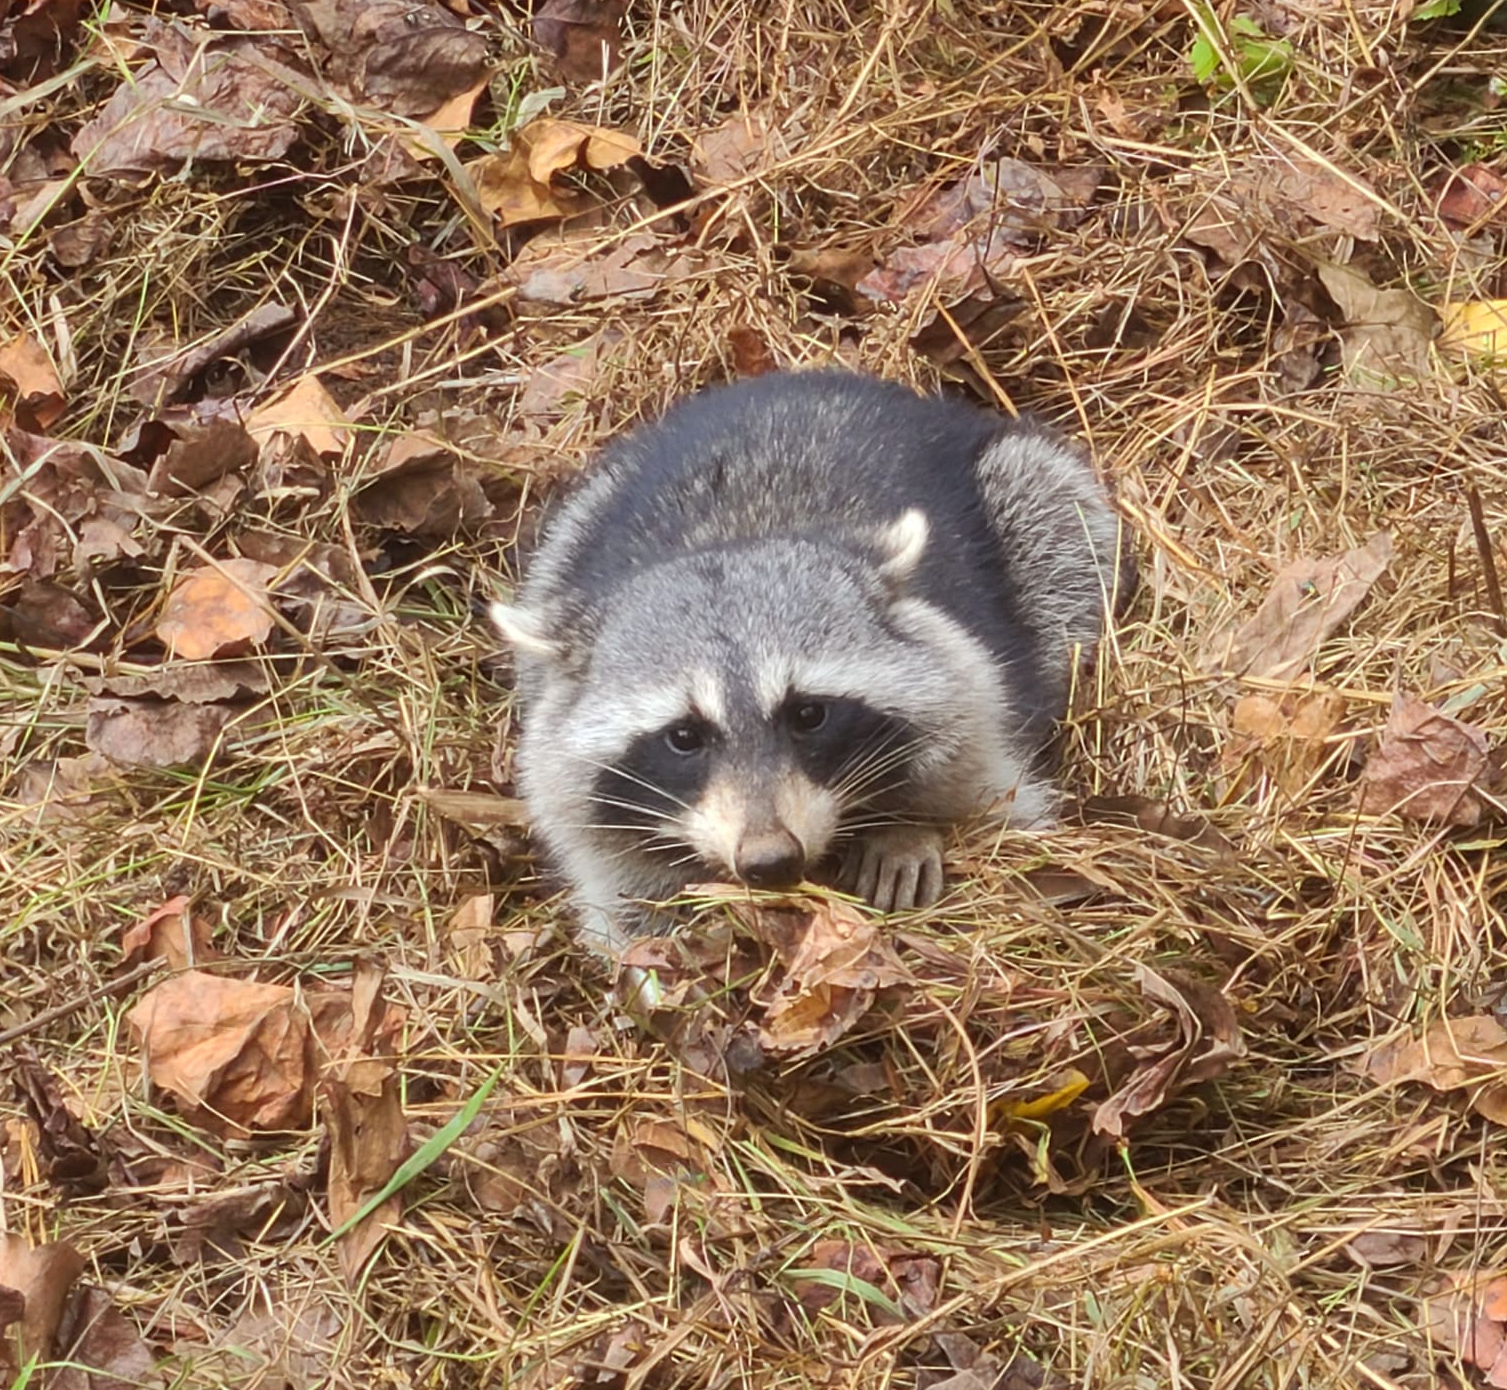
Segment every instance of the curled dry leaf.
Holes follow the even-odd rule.
[[[337,1228],[357,1213],[388,1182],[409,1154],[408,1128],[402,1107],[399,1079],[392,1063],[383,1059],[359,1058],[336,1064],[321,1083],[322,1113],[331,1139],[328,1190],[331,1221]],[[367,1261],[402,1213],[402,1193],[395,1193],[338,1238],[337,1249],[348,1284],[354,1288]]]
[[[1380,531],[1363,546],[1325,560],[1299,559],[1282,568],[1256,614],[1222,643],[1223,650],[1206,663],[1210,668],[1270,679],[1288,679],[1316,660],[1321,644],[1358,606],[1392,559],[1391,534]]]
[[[80,1290],[70,1309],[69,1325],[76,1330],[70,1345],[61,1349],[59,1360],[70,1363],[70,1368],[87,1368],[76,1382],[60,1378],[50,1383],[56,1387],[73,1386],[99,1390],[109,1387],[130,1387],[134,1390],[162,1390],[168,1379],[158,1365],[158,1359],[131,1320],[113,1302],[107,1289],[91,1286]]]
[[[1129,1079],[1095,1110],[1092,1123],[1095,1132],[1117,1140],[1125,1138],[1132,1121],[1156,1110],[1186,1087],[1223,1074],[1233,1062],[1245,1057],[1246,1049],[1233,1007],[1220,990],[1188,978],[1173,979],[1143,965],[1137,966],[1137,979],[1147,997],[1165,1006],[1177,1023],[1176,1039],[1134,1039],[1131,1050],[1139,1062]]]
[[[129,968],[144,961],[163,960],[171,970],[179,971],[221,958],[221,954],[211,944],[213,925],[206,919],[192,915],[188,896],[179,895],[170,899],[124,932],[121,943],[123,967]]]
[[[161,641],[181,660],[201,660],[222,655],[240,655],[266,640],[273,628],[267,584],[278,573],[274,567],[238,557],[187,572],[174,587],[155,632]]]
[[[1376,815],[1396,814],[1406,819],[1468,827],[1479,823],[1486,807],[1477,789],[1490,770],[1490,754],[1486,736],[1481,729],[1445,714],[1415,697],[1398,691],[1378,748],[1367,760],[1362,772],[1357,804],[1362,813]]]
[[[555,175],[574,170],[604,170],[619,167],[643,152],[639,142],[630,135],[570,121],[540,118],[514,132],[508,152],[486,156],[466,166],[474,181],[481,205],[504,226],[543,220],[559,220],[580,210],[585,202],[581,194],[553,183]]]
[[[1050,171],[1010,158],[1002,158],[979,167],[967,179],[920,200],[904,219],[906,226],[921,236],[920,244],[900,247],[857,283],[857,293],[877,301],[899,302],[919,285],[934,286],[937,294],[947,301],[979,295],[992,298],[992,283],[1005,274],[1022,252],[1048,234],[1078,224],[1087,214],[1103,174],[1091,168],[1057,168]]]
[[[1403,1037],[1376,1048],[1365,1061],[1366,1074],[1381,1086],[1419,1080],[1439,1091],[1467,1089],[1473,1109],[1495,1123],[1507,1125],[1507,1080],[1501,1079],[1507,1066],[1507,1028],[1488,1015],[1439,1020],[1418,1038]]]
[[[331,990],[297,992],[285,986],[236,980],[199,971],[184,971],[149,990],[131,1010],[127,1020],[141,1044],[152,1083],[174,1095],[189,1116],[212,1132],[241,1137],[259,1131],[306,1128],[310,1121],[320,1056],[340,1057],[355,1048],[361,1051],[389,1050],[403,1019],[400,1009],[368,1010],[362,1018],[357,994]]]
[[[492,507],[474,470],[459,459],[447,443],[422,431],[396,437],[376,464],[377,476],[356,495],[354,507],[361,519],[369,525],[410,534],[445,537],[461,528],[477,525],[492,516]]]
[[[760,939],[773,946],[783,966],[783,979],[765,1007],[759,1038],[765,1049],[790,1056],[808,1055],[828,1046],[852,1028],[872,1006],[879,990],[911,979],[879,924],[852,905],[837,899],[824,899],[802,908],[751,903],[736,904],[735,910]]]
[[[21,332],[0,347],[0,398],[14,418],[24,429],[37,432],[45,431],[62,416],[65,405],[63,389],[49,354],[31,335]]]

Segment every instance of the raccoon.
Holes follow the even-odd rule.
[[[1049,822],[1056,798],[1042,755],[1064,710],[1077,659],[1097,642],[1107,609],[1131,579],[1114,510],[1086,458],[1044,429],[861,375],[826,370],[770,375],[701,392],[617,440],[547,524],[514,605],[495,603],[490,616],[516,652],[522,725],[516,760],[518,784],[547,857],[570,884],[584,941],[609,956],[640,933],[664,931],[674,920],[662,905],[693,882],[730,877],[756,888],[791,888],[820,867],[882,911],[928,906],[942,894],[944,832],[981,811],[1026,828]]]

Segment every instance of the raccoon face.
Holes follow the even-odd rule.
[[[682,880],[730,875],[754,887],[777,889],[795,886],[831,850],[835,838],[865,809],[877,810],[905,784],[913,736],[905,722],[854,697],[787,691],[768,708],[759,708],[749,691],[725,690],[704,677],[697,682],[701,697],[664,725],[634,737],[619,757],[597,772],[591,794],[598,825],[677,869]]]

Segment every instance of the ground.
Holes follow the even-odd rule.
[[[1503,351],[1507,30],[1498,4],[926,3],[643,4],[233,0],[148,6],[36,0],[0,16],[4,313],[0,404],[0,1379],[20,1385],[1098,1388],[1507,1385],[1507,1107],[1499,744],[1507,719]],[[639,962],[658,1007],[573,943],[559,896],[532,857],[510,779],[510,661],[475,613],[513,583],[540,505],[611,434],[706,383],[833,361],[1051,422],[1091,448],[1123,514],[1141,585],[1079,684],[1063,739],[1064,824],[1039,836],[969,830],[949,848],[950,892],[936,910],[881,922],[831,898],[745,905],[711,898],[698,929]]]

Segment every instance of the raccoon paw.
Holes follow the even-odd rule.
[[[885,913],[929,906],[940,898],[943,884],[943,837],[937,830],[923,826],[899,825],[871,830],[851,849],[841,877],[854,893]]]

